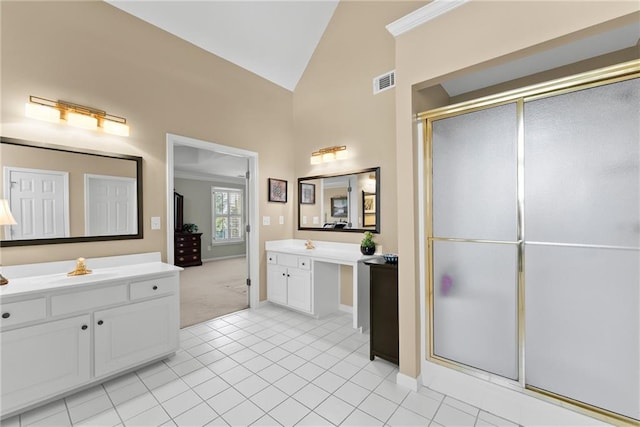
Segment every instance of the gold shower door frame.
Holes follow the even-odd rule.
[[[531,86],[427,111],[416,115],[416,121],[422,122],[424,151],[424,172],[426,217],[424,218],[426,231],[425,244],[427,251],[425,260],[427,284],[426,300],[428,323],[425,333],[427,346],[426,355],[427,360],[514,390],[564,406],[581,413],[610,423],[637,426],[637,421],[631,418],[526,384],[525,373],[525,323],[524,206],[524,104],[529,101],[567,93],[640,77],[640,59]],[[453,238],[441,238],[433,236],[433,188],[432,123],[437,120],[512,103],[516,103],[517,125],[517,240],[512,242]],[[434,354],[434,309],[433,246],[435,241],[486,243],[497,243],[517,246],[517,320],[518,342],[518,380],[516,381],[438,356]]]

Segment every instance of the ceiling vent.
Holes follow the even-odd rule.
[[[373,78],[373,91],[374,95],[389,89],[395,87],[395,70],[393,70],[377,77]]]

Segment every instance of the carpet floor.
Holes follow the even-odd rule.
[[[181,328],[199,323],[230,313],[247,308],[248,304],[248,295],[246,283],[247,272],[246,257],[205,262],[202,266],[187,267],[180,274],[180,288]]]

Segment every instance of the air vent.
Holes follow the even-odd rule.
[[[395,87],[395,70],[389,72],[379,76],[373,79],[373,94],[377,94],[381,92]]]

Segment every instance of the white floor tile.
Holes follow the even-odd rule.
[[[480,411],[476,423],[476,427],[517,427],[518,425],[514,423],[507,420],[484,411]]]
[[[265,415],[259,419],[250,426],[254,427],[280,427],[281,425],[271,417],[269,415]]]
[[[275,347],[270,350],[263,353],[263,356],[271,360],[276,363],[284,358],[290,354],[290,353],[283,349],[279,347]]]
[[[277,381],[288,374],[289,374],[289,371],[279,365],[273,363],[266,368],[258,372],[258,375],[267,381],[273,383]]]
[[[72,423],[74,424],[113,408],[111,401],[105,393],[95,398],[68,408],[69,415]]]
[[[264,369],[273,364],[273,362],[260,355],[244,363],[243,366],[255,373],[256,373]]]
[[[207,366],[209,369],[216,374],[219,375],[237,366],[239,364],[229,357],[225,357]]]
[[[39,407],[24,413],[20,417],[21,425],[24,426],[32,424],[58,413],[62,412],[66,410],[65,401],[61,399]]]
[[[442,425],[447,427],[470,426],[474,426],[476,417],[458,409],[443,403],[439,408],[433,420]]]
[[[241,365],[239,365],[229,370],[224,372],[219,375],[222,379],[229,383],[229,384],[234,385],[240,382],[246,378],[255,375],[249,370]]]
[[[148,393],[149,391],[147,387],[139,380],[134,382],[130,382],[124,386],[111,391],[108,390],[108,394],[110,398],[114,405],[119,405],[123,403],[131,400],[137,397]]]
[[[292,397],[309,408],[309,409],[313,409],[317,407],[320,403],[326,399],[330,394],[326,391],[313,384],[308,384],[302,388],[298,391],[292,395]]]
[[[365,370],[361,370],[352,377],[349,381],[353,382],[371,391],[378,387],[378,386],[384,379],[376,375]]]
[[[313,380],[326,371],[326,370],[311,362],[308,362],[293,371],[293,372],[308,381],[312,381]]]
[[[381,421],[386,422],[397,408],[399,405],[384,398],[376,394],[372,393],[358,406],[359,409]]]
[[[201,355],[196,358],[199,361],[204,365],[208,366],[215,362],[226,358],[227,356],[223,353],[217,350],[213,350],[209,352]]]
[[[235,361],[241,364],[243,364],[248,361],[258,356],[258,353],[248,348],[244,347],[241,350],[234,353],[231,356]]]
[[[29,424],[29,426],[47,427],[69,427],[72,425],[67,411],[63,411],[49,416],[43,419],[39,420],[32,424]]]
[[[100,396],[106,395],[106,391],[102,385],[98,385],[86,390],[77,393],[67,397],[65,399],[66,404],[68,408],[73,407],[85,402],[96,398]]]
[[[207,403],[203,402],[188,410],[174,419],[174,420],[178,426],[200,427],[209,423],[218,417],[218,415]]]
[[[437,400],[420,393],[410,392],[401,404],[401,406],[418,414],[428,419],[432,419],[439,407],[441,402]]]
[[[387,422],[388,426],[398,427],[411,426],[426,426],[429,424],[430,420],[421,416],[414,412],[408,410],[400,406],[393,414]]]
[[[276,363],[291,371],[293,371],[299,367],[306,363],[306,360],[294,354],[290,354]]]
[[[354,406],[358,406],[371,392],[368,390],[354,383],[348,381],[337,390],[334,395],[349,403]]]
[[[443,403],[453,407],[469,414],[475,417],[479,414],[479,408],[478,408],[466,403],[448,396],[446,396]]]
[[[207,402],[211,408],[215,410],[218,414],[222,415],[229,410],[236,406],[247,399],[239,392],[233,388],[228,388],[207,400]]]
[[[358,409],[356,409],[345,419],[341,426],[350,427],[371,427],[382,426],[385,424],[383,422],[363,412]]]
[[[153,407],[158,405],[158,402],[150,392],[128,399],[115,407],[120,416],[125,422],[131,418]]]
[[[300,341],[296,339],[291,339],[291,340],[284,343],[280,345],[280,347],[287,351],[292,353],[296,353],[301,350],[307,348],[306,344],[305,344]],[[304,359],[307,360],[309,359]]]
[[[364,369],[377,375],[383,378],[387,377],[389,374],[397,369],[397,366],[379,358],[377,358],[373,361],[369,361],[371,362],[365,366]]]
[[[191,389],[182,379],[176,379],[157,388],[151,391],[152,393],[160,403],[164,402]]]
[[[328,369],[340,362],[340,359],[325,353],[322,353],[318,355],[318,356],[311,360],[313,363],[325,369]]]
[[[407,388],[399,385],[394,382],[384,380],[379,386],[374,389],[374,393],[378,394],[383,397],[396,403],[401,403],[409,393],[411,391]]]
[[[170,421],[170,417],[160,405],[151,408],[145,411],[126,421],[125,420],[126,427],[143,427],[158,426]]]
[[[355,407],[334,396],[330,396],[319,405],[314,411],[315,412],[328,420],[335,425],[338,425],[349,416]]]
[[[269,412],[269,415],[284,426],[290,426],[294,425],[303,418],[311,411],[308,408],[292,398],[289,398],[277,406]]]
[[[329,421],[312,411],[296,424],[296,427],[314,427],[327,426],[331,425]]]
[[[314,380],[314,384],[331,393],[335,392],[339,388],[347,381],[343,378],[331,372],[327,371],[321,375]]]
[[[232,355],[246,348],[241,344],[234,341],[231,342],[223,346],[217,347],[217,351],[218,350],[227,355]]]
[[[229,426],[226,422],[222,417],[218,417],[206,425],[208,427],[225,427]]]
[[[188,348],[186,348],[186,351],[193,356],[196,357],[213,350],[213,348],[210,344],[202,342],[201,343],[195,346]]]
[[[171,417],[171,418],[175,418],[179,415],[196,406],[203,402],[203,399],[196,393],[192,390],[188,390],[162,403],[163,407]]]
[[[250,400],[260,407],[263,411],[267,412],[274,408],[288,398],[288,395],[272,385],[270,385],[261,391],[253,395]]]
[[[204,366],[200,361],[194,358],[194,359],[189,360],[173,366],[171,367],[178,376],[182,376],[201,368]]]
[[[246,397],[250,397],[270,385],[264,380],[256,375],[251,375],[233,386]]]
[[[274,383],[275,386],[287,394],[292,395],[309,382],[300,377],[292,373],[290,373],[283,377]]]
[[[222,415],[223,419],[231,426],[247,426],[253,423],[266,414],[260,408],[250,401],[246,400]]]
[[[273,349],[277,346],[269,342],[265,341],[261,339],[258,343],[255,344],[250,346],[250,350],[251,349],[259,354],[263,354],[264,356],[264,353]]]
[[[181,378],[185,383],[191,387],[194,387],[217,376],[211,370],[206,367],[203,367],[186,375]]]
[[[219,377],[215,377],[194,387],[193,389],[202,399],[206,400],[227,389],[231,386]]]
[[[105,411],[78,423],[72,424],[76,427],[112,427],[117,425],[122,422],[118,414],[114,408],[112,408]]]
[[[362,369],[345,361],[341,361],[329,368],[330,371],[346,379],[350,378]]]
[[[165,366],[165,368],[152,375],[142,378],[142,382],[144,383],[147,388],[152,390],[179,378],[177,374],[170,368]]]

